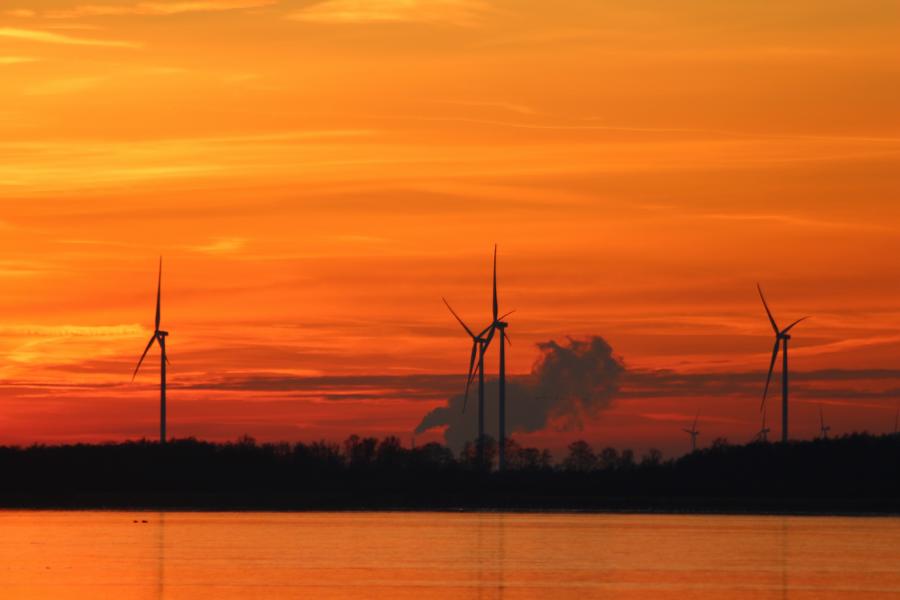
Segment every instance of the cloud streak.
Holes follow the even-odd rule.
[[[277,4],[277,0],[196,0],[192,1],[160,2],[141,2],[129,5],[80,5],[72,9],[66,10],[49,11],[43,14],[48,18],[61,19],[102,16],[142,15],[149,16],[166,16],[197,12],[220,12],[269,6]]]
[[[326,0],[291,14],[287,17],[293,20],[313,23],[334,24],[410,23],[447,24],[457,26],[475,26],[489,9],[488,5],[478,0]]]
[[[137,49],[143,46],[139,43],[120,40],[105,40],[76,37],[63,34],[40,30],[13,28],[0,28],[0,37],[38,43],[81,46],[110,47]]]
[[[9,65],[25,64],[28,63],[36,62],[40,59],[34,57],[24,56],[0,56],[0,66]]]

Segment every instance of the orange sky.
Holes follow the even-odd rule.
[[[344,438],[349,433],[408,436],[423,415],[460,390],[453,377],[465,368],[469,344],[439,299],[447,295],[465,319],[488,321],[491,247],[500,243],[501,306],[512,309],[510,371],[525,374],[539,355],[535,343],[596,334],[605,338],[646,389],[627,382],[613,405],[576,431],[543,431],[523,439],[557,448],[581,435],[593,443],[682,452],[689,442],[680,430],[701,409],[701,444],[720,434],[741,442],[758,429],[758,405],[772,338],[753,286],[761,280],[777,318],[814,317],[796,329],[791,361],[796,374],[793,432],[813,436],[821,401],[834,432],[891,430],[900,391],[900,177],[900,4],[878,0],[727,3],[719,1],[311,0],[6,0],[0,8],[0,322],[0,443],[153,437],[157,430],[156,355],[133,386],[129,375],[152,329],[156,259],[165,255],[163,319],[171,355],[170,434],[229,439],[246,432],[262,439]],[[697,376],[680,384],[653,372],[662,368]]]

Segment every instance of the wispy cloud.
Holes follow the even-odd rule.
[[[36,11],[29,9],[12,9],[3,12],[4,15],[12,17],[25,18],[29,18],[34,17],[37,15]]]
[[[239,251],[245,247],[247,239],[238,237],[228,237],[216,239],[208,244],[202,245],[190,246],[189,248],[194,251],[206,254],[229,254]]]
[[[881,230],[889,229],[889,226],[872,223],[852,223],[845,220],[839,221],[831,221],[788,214],[762,213],[758,214],[746,213],[710,213],[694,215],[687,218],[718,221],[735,221],[768,223],[812,228],[841,230],[850,229]]]
[[[105,78],[100,77],[75,77],[48,81],[46,82],[35,84],[25,89],[26,95],[54,95],[81,92],[93,88]]]
[[[465,26],[476,25],[489,10],[489,5],[479,0],[326,0],[289,15],[290,19],[308,22],[341,24],[419,22]]]
[[[73,325],[24,325],[0,325],[0,336],[45,337],[57,338],[68,337],[97,337],[128,338],[145,332],[144,328],[136,324],[105,325],[95,326]]]
[[[128,48],[138,48],[142,45],[135,42],[119,40],[104,40],[89,38],[76,37],[47,31],[16,28],[0,28],[0,37],[15,39],[26,41],[42,43],[83,46],[115,47]]]
[[[477,108],[482,108],[493,109],[515,113],[521,115],[527,115],[529,116],[538,114],[536,110],[526,105],[509,102],[489,101],[473,101],[451,100],[438,100],[437,103]]]
[[[35,57],[25,56],[0,56],[0,66],[7,65],[12,65],[28,63],[35,62],[39,60],[39,59]]]
[[[48,11],[42,15],[48,18],[61,19],[100,16],[144,15],[153,16],[165,16],[195,12],[215,12],[262,7],[276,4],[278,0],[193,0],[195,1],[157,2],[140,2],[133,4],[102,4],[80,5],[67,10]]]

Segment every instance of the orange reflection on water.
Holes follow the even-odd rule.
[[[202,598],[356,598],[519,599],[552,597],[556,600],[591,598],[618,599],[659,598],[874,598],[900,595],[900,518],[840,518],[553,514],[358,513],[197,513],[31,512],[0,512],[0,598]]]

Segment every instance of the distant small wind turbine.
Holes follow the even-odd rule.
[[[144,359],[155,341],[159,344],[161,351],[160,382],[160,444],[166,443],[166,369],[168,361],[165,342],[169,332],[160,329],[161,317],[161,270],[162,260],[160,257],[155,320],[155,326],[154,331],[133,373],[132,382],[134,380]]]
[[[765,410],[767,394],[780,347],[783,345],[782,388],[782,442],[788,442],[788,391],[789,387],[788,348],[788,343],[791,338],[789,331],[798,324],[809,317],[804,317],[792,323],[782,331],[778,326],[767,304],[760,285],[757,284],[760,297],[764,305],[767,315],[775,333],[775,341],[761,406],[761,410]]]
[[[697,437],[700,433],[697,429],[697,424],[699,416],[699,409],[690,429],[684,428],[683,431],[689,434],[691,438],[691,452],[696,452],[696,443]]]
[[[820,421],[820,427],[821,439],[828,439],[828,434],[831,428],[825,424],[823,410],[821,404],[819,405]]]

